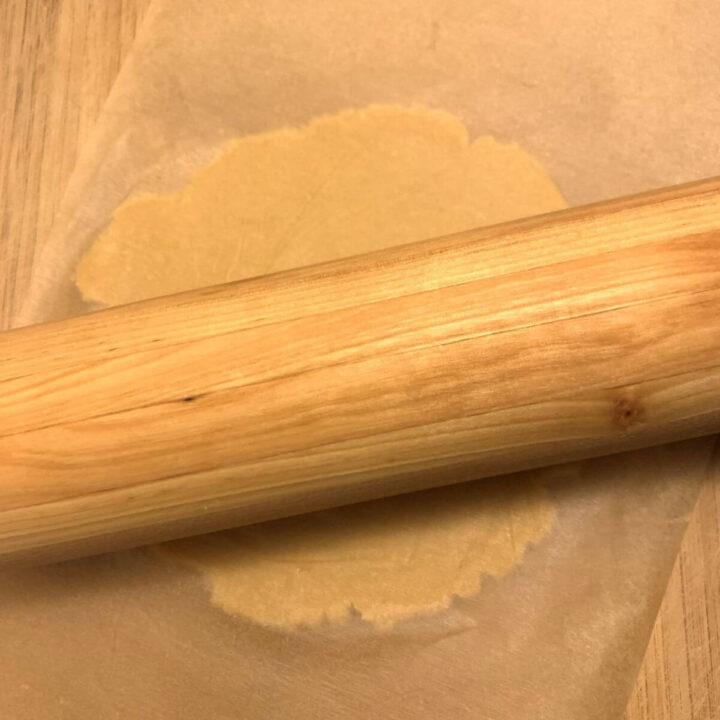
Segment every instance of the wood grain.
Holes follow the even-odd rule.
[[[720,706],[720,526],[720,483],[716,480],[707,480],[702,488],[694,514],[687,531],[648,647],[644,662],[625,714],[625,720],[674,720],[678,718],[691,718],[695,720],[711,720],[716,717]]]
[[[66,556],[130,546],[480,477],[720,431],[720,178],[314,266],[133,304],[67,320],[9,331],[0,337],[0,556],[6,559]]]
[[[0,328],[8,328],[23,296],[37,246],[48,233],[76,159],[79,147],[93,126],[135,36],[150,0],[111,0],[105,3],[86,0],[68,0],[61,2],[26,2],[22,0],[3,0],[0,7],[0,202]]]
[[[78,149],[102,105],[149,0],[114,0],[96,4],[85,0],[59,0],[50,4],[7,0],[0,5],[0,117],[0,205],[2,209],[0,232],[0,317],[5,328],[22,298],[36,242],[41,242],[61,198]],[[706,487],[692,519],[682,549],[683,562],[675,567],[625,719],[710,718],[718,704],[715,694],[720,683],[720,643],[716,632],[720,591],[718,584],[718,494],[720,487]],[[62,166],[48,168],[50,158],[64,158]],[[688,688],[692,687],[692,713]],[[51,123],[49,107],[55,108]]]

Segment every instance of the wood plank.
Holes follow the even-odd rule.
[[[713,720],[720,707],[720,545],[720,480],[707,479],[702,489],[672,574],[653,632],[644,661],[625,714],[625,720],[674,720],[678,718],[690,718],[694,720]]]
[[[93,126],[134,38],[150,0],[110,0],[103,2],[88,0],[65,0],[57,2],[36,2],[20,0],[5,0],[0,6],[0,196],[0,328],[8,328],[23,296],[38,244],[47,236],[76,160],[79,147]]]

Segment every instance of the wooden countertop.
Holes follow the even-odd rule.
[[[27,0],[6,0],[0,10],[0,101],[0,329],[9,327],[25,292],[37,245],[47,235],[75,162],[80,145],[92,127],[144,17],[150,0],[110,0],[104,4],[85,0],[57,0],[51,3],[34,3]],[[704,486],[680,551],[624,720],[711,719],[714,708],[720,707],[720,482]]]

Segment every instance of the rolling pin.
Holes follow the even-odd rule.
[[[0,334],[0,561],[7,563],[57,559],[131,546],[457,482],[720,431],[720,179],[713,179],[305,268],[141,302]]]

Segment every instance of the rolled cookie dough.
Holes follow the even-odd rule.
[[[169,194],[141,196],[124,203],[77,267],[76,282],[86,300],[112,305],[289,268],[553,210],[566,206],[558,190],[536,161],[517,146],[482,137],[470,142],[462,121],[442,111],[394,106],[372,106],[319,118],[300,129],[283,129],[232,141],[185,186]],[[355,613],[378,627],[389,627],[405,617],[448,607],[454,597],[476,594],[485,575],[502,576],[521,560],[529,544],[540,540],[554,524],[554,509],[542,484],[529,479],[520,486],[487,481],[339,509],[167,544],[161,550],[204,574],[216,606],[266,625],[295,626],[347,620]]]

